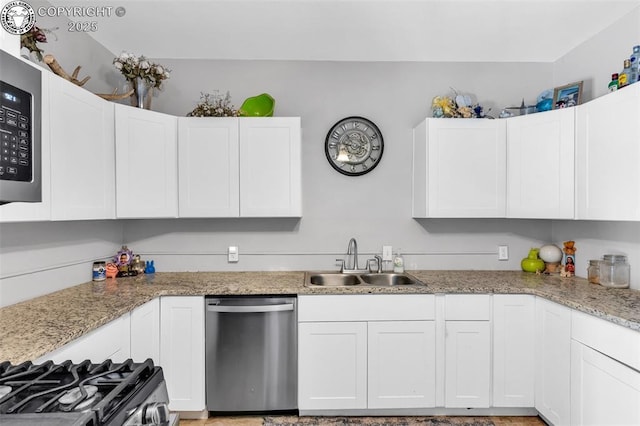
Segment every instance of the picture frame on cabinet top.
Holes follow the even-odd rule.
[[[570,107],[579,105],[581,102],[583,87],[583,80],[554,88],[553,101],[553,109],[557,109]]]

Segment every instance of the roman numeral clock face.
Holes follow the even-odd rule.
[[[340,173],[351,176],[356,176],[366,174],[375,168],[382,157],[384,145],[382,134],[376,125],[368,119],[353,116],[345,118],[339,121],[329,130],[325,142],[325,154],[332,167]]]

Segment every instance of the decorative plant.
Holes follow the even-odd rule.
[[[43,50],[38,47],[37,43],[47,43],[47,33],[51,34],[57,28],[51,29],[46,29],[40,28],[34,25],[31,30],[25,33],[20,36],[21,48],[26,47],[30,52],[34,52],[38,59],[38,60],[43,61]]]
[[[128,81],[132,82],[137,78],[141,78],[147,81],[149,85],[155,88],[160,88],[163,81],[170,78],[170,70],[156,63],[151,62],[144,56],[136,56],[130,53],[124,52],[113,60],[114,67],[119,70]]]
[[[201,100],[192,111],[187,114],[188,117],[235,117],[239,115],[238,111],[231,103],[231,99],[228,90],[224,96],[218,90],[214,90],[214,94],[204,93],[201,92]]]

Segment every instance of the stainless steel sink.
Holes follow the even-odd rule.
[[[357,275],[338,273],[311,273],[307,272],[305,275],[305,284],[316,286],[325,286],[330,287],[345,286],[360,285],[361,281]]]
[[[365,284],[377,286],[394,286],[417,285],[425,285],[415,278],[406,274],[390,273],[373,273],[371,274],[364,274],[359,276]]]
[[[421,281],[414,277],[405,273],[401,274],[395,273],[366,273],[362,274],[352,273],[328,272],[306,272],[304,285],[310,287],[344,287],[357,285],[368,286],[415,286],[426,285]]]

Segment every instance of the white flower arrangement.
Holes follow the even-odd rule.
[[[170,70],[158,64],[151,62],[144,56],[136,56],[130,53],[124,52],[113,60],[114,67],[119,70],[128,81],[132,81],[138,78],[142,78],[148,82],[152,87],[159,88],[164,80],[170,78]]]

